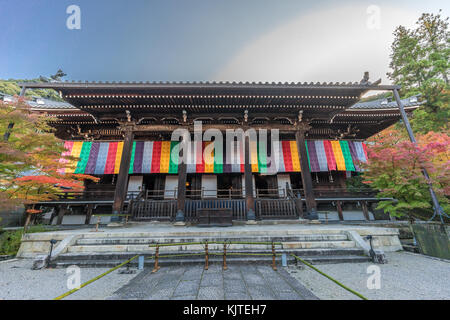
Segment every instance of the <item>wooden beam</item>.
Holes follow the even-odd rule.
[[[125,127],[125,134],[124,143],[120,166],[115,190],[113,206],[113,214],[120,214],[123,208],[123,205],[127,194],[128,180],[128,176],[130,164],[134,135],[131,126],[127,126],[129,127]]]
[[[317,206],[314,194],[311,174],[309,166],[306,148],[304,131],[298,130],[295,134],[297,145],[298,153],[300,157],[301,174],[303,187],[305,195],[305,200],[307,211],[307,216],[312,219],[317,219]]]
[[[179,125],[153,124],[149,125],[136,125],[132,128],[134,132],[171,132],[177,129],[185,128],[192,132],[194,131],[194,125],[189,125],[185,126]],[[271,124],[260,124],[256,125],[251,125],[248,127],[256,130],[261,129],[277,129],[281,132],[285,132],[294,133],[296,129],[293,125]],[[209,129],[214,129],[223,130],[232,129],[232,130],[239,129],[243,129],[245,132],[244,126],[237,124],[202,124],[202,131],[205,131]]]

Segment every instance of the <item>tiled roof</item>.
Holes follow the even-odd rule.
[[[367,110],[374,109],[387,109],[398,108],[396,101],[389,98],[381,98],[383,99],[378,99],[370,101],[363,102],[359,102],[350,107],[349,109],[363,109]],[[419,101],[420,94],[418,95],[412,96],[408,98],[402,99],[401,100],[405,108],[406,107],[418,106],[426,102],[424,101]]]
[[[34,109],[78,109],[69,103],[64,101],[57,101],[49,99],[38,97],[33,97],[32,100],[28,100],[27,103]],[[4,101],[7,100],[15,100],[14,96],[13,96],[0,92],[0,99]]]
[[[76,81],[74,80],[70,81],[51,82],[46,83],[28,82],[20,83],[20,86],[30,86],[30,87],[49,84],[47,85],[76,84],[82,85],[87,84],[111,84],[150,85],[223,85],[227,86],[234,85],[248,85],[253,86],[258,85],[275,86],[273,85],[286,86],[357,86],[361,86],[362,84],[358,82],[313,82],[255,82],[217,81]],[[366,85],[371,85],[371,83],[367,83]]]
[[[19,83],[19,86],[33,88],[52,88],[56,90],[74,88],[114,88],[117,86],[124,89],[129,88],[155,88],[162,87],[179,88],[184,87],[223,88],[244,88],[248,89],[255,88],[281,88],[330,89],[350,89],[369,90],[372,88],[380,90],[391,90],[395,88],[399,89],[400,87],[396,85],[379,85],[380,81],[373,82],[263,82],[209,81],[73,81],[67,81],[56,81],[37,83],[39,82],[27,82]]]
[[[375,100],[363,102],[359,102],[348,108],[354,110],[356,109],[363,110],[371,110],[388,109],[397,108],[396,100],[392,101],[388,98],[383,98]],[[44,98],[34,97],[33,100],[29,100],[28,103],[33,109],[79,109],[67,102],[62,102]],[[420,95],[416,95],[405,99],[401,99],[405,107],[417,106],[423,104],[425,101],[419,102]],[[15,97],[0,92],[0,97],[13,99]],[[212,84],[216,82],[214,82],[207,84]]]
[[[48,99],[40,98],[38,99],[33,101],[29,101],[28,103],[32,108],[37,109],[77,109],[77,108],[66,102],[65,102],[56,101]]]

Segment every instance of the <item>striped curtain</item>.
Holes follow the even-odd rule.
[[[103,174],[118,174],[123,150],[123,142],[109,142],[65,141],[64,145],[66,149],[62,156],[72,156],[80,159],[72,162],[61,157],[60,162],[66,165],[65,169],[60,170],[61,173],[74,173],[98,175]],[[308,161],[311,172],[323,172],[335,170],[342,171],[360,171],[359,162],[367,162],[367,156],[366,145],[359,141],[353,141],[307,140],[306,146]],[[129,173],[134,174],[163,173],[174,174],[178,173],[179,153],[179,142],[169,141],[133,141]],[[235,146],[235,151],[232,157],[224,156],[222,148],[215,148],[214,142],[197,142],[191,141],[187,148],[187,173],[244,173],[244,148]],[[267,143],[259,141],[251,142],[250,151],[252,172],[272,174],[280,172],[300,172],[300,158],[295,140],[287,141],[278,141],[270,147],[270,155]]]

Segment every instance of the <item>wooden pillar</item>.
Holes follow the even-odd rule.
[[[132,149],[133,144],[134,134],[131,127],[125,127],[125,135],[122,155],[116,185],[114,197],[113,208],[113,214],[120,214],[122,211],[124,202],[126,198],[127,193],[128,181],[128,175],[130,166],[130,162]],[[113,220],[118,221],[117,217]]]
[[[303,206],[303,202],[300,197],[302,195],[295,195],[295,203],[297,210],[298,213],[300,218],[302,218],[304,217]]]
[[[247,208],[247,220],[256,220],[254,208],[255,204],[254,203],[253,189],[252,172],[251,160],[250,149],[250,139],[247,134],[245,137],[245,158],[244,173],[245,189],[245,193]]]
[[[344,221],[342,208],[341,201],[336,201],[336,206],[340,222],[341,221],[343,221],[343,219]]]
[[[58,214],[58,210],[56,206],[55,208],[54,206],[53,211],[49,220],[49,225],[52,225],[52,223],[54,219],[57,215]]]
[[[85,224],[89,224],[90,220],[92,216],[93,208],[93,204],[88,204],[87,206],[86,215]]]
[[[312,179],[308,161],[307,153],[306,148],[304,130],[297,130],[295,134],[298,152],[300,158],[301,174],[303,187],[305,195],[305,200],[307,211],[307,217],[310,219],[317,219],[317,207],[314,195],[313,188]]]
[[[187,162],[186,152],[189,145],[185,144],[186,140],[184,136],[180,146],[182,151],[179,155],[178,174],[178,186],[177,203],[177,207],[176,222],[184,222],[185,220],[184,212],[185,208],[186,187],[187,173],[187,167],[186,160]]]
[[[59,208],[58,213],[57,220],[56,224],[59,225],[61,225],[63,220],[64,215],[68,209],[67,207],[69,207],[66,205],[61,205]]]
[[[364,216],[365,220],[368,221],[370,220],[368,209],[367,201],[362,201],[361,204],[362,209]]]

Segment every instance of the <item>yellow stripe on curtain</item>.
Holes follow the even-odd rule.
[[[123,147],[124,143],[122,142],[118,142],[116,154],[115,160],[114,173],[114,174],[118,174],[121,162],[122,153],[123,151]]]
[[[258,154],[257,141],[250,141],[250,152],[251,158],[250,162],[252,167],[252,172],[259,172],[258,161]]]
[[[205,149],[203,150],[204,154],[204,173],[214,173],[214,142],[208,141],[210,142],[205,142]],[[208,150],[210,150],[212,151],[208,153]]]
[[[301,170],[297,145],[296,141],[294,140],[295,141],[290,141],[290,147],[291,155],[293,170],[295,172],[300,172]]]
[[[75,141],[73,145],[70,156],[75,157],[79,157],[80,155],[83,143],[82,141]],[[70,161],[68,161],[65,172],[68,173],[74,173],[75,170],[77,166],[78,161],[74,160]]]
[[[345,160],[341,149],[340,142],[338,141],[330,141],[332,146],[333,151],[335,158],[338,172],[339,171],[345,171],[346,169],[345,164]]]
[[[167,173],[169,172],[170,154],[171,145],[171,141],[163,141],[161,144],[161,149],[160,168],[160,173]]]

